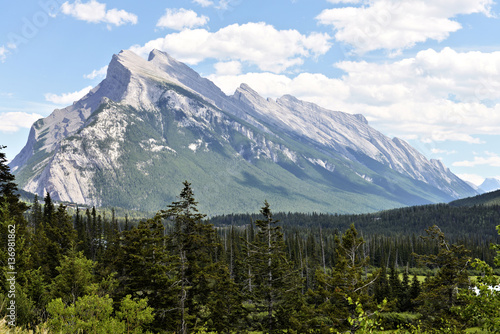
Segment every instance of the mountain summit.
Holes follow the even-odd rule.
[[[242,84],[232,96],[226,96],[215,84],[165,53],[153,49],[147,61],[130,51],[123,51],[112,57],[105,79],[80,100],[34,123],[26,145],[10,165],[21,187],[42,196],[48,191],[53,199],[92,205],[116,206],[151,211],[163,208],[176,197],[185,179],[192,183],[202,210],[210,214],[256,211],[266,198],[273,206],[275,211],[334,212],[366,212],[401,206],[448,201],[477,194],[472,188],[452,173],[439,161],[429,160],[400,138],[390,139],[371,127],[363,116],[329,110],[287,95],[276,100],[263,98],[246,84]]]

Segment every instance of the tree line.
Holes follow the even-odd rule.
[[[37,197],[30,208],[18,199],[14,179],[4,161],[0,162],[0,234],[2,245],[8,245],[9,226],[15,225],[16,235],[15,326],[19,328],[59,333],[239,333],[243,332],[292,333],[369,332],[380,327],[404,333],[443,332],[457,333],[477,324],[499,331],[500,297],[487,288],[497,284],[492,267],[482,260],[472,260],[469,249],[463,244],[451,243],[437,225],[428,228],[420,243],[429,245],[421,254],[416,246],[412,255],[416,265],[432,272],[424,281],[410,271],[410,264],[386,252],[379,256],[380,265],[374,266],[369,257],[376,255],[373,244],[384,245],[389,239],[380,241],[360,235],[354,224],[339,232],[318,226],[317,233],[306,233],[306,228],[284,231],[265,200],[259,216],[243,225],[213,226],[198,209],[191,185],[186,181],[178,198],[151,218],[142,220],[137,224],[102,215],[94,208],[69,214],[64,204],[55,205],[47,193],[41,206]],[[0,250],[1,277],[0,290],[0,316],[9,317],[9,248],[2,246]],[[470,289],[469,268],[484,273],[478,282],[481,293],[477,294]],[[499,265],[500,257],[497,253],[494,264]]]

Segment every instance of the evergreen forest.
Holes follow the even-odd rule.
[[[436,205],[406,208],[362,215],[340,215],[285,213],[272,213],[272,204],[264,199],[259,214],[236,214],[209,218],[200,212],[190,183],[186,180],[177,199],[150,217],[142,219],[117,218],[115,213],[95,208],[70,208],[53,202],[49,194],[28,204],[20,200],[15,179],[6,163],[5,154],[0,154],[0,332],[25,333],[380,333],[464,333],[473,327],[488,332],[500,332],[500,292],[496,290],[500,263],[499,232],[500,206],[470,206]]]

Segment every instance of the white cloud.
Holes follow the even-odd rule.
[[[107,65],[97,70],[93,70],[91,73],[84,75],[84,78],[88,79],[103,78],[106,76],[108,67]]]
[[[135,14],[127,12],[123,10],[114,9],[106,10],[106,4],[100,3],[95,0],[91,0],[87,3],[83,3],[79,0],[77,0],[71,4],[68,2],[63,3],[61,7],[62,13],[72,16],[77,19],[91,23],[108,23],[108,28],[112,25],[118,26],[129,23],[134,25],[139,21]]]
[[[334,37],[339,41],[349,44],[358,52],[362,53],[385,48],[395,55],[399,54],[399,50],[413,47],[417,43],[424,42],[429,39],[441,41],[447,38],[449,34],[462,28],[461,24],[452,19],[459,15],[464,15],[478,13],[491,16],[491,8],[494,0],[438,0],[434,1],[416,0],[371,0],[367,6],[357,7],[344,7],[323,10],[316,18],[320,24],[332,25],[336,32]],[[338,3],[344,1],[334,1]]]
[[[459,53],[446,47],[441,51],[427,50],[419,52],[416,57],[390,63],[378,64],[363,62],[341,62],[335,65],[345,71],[343,82],[350,87],[351,94],[348,101],[366,110],[355,110],[366,114],[390,127],[390,123],[399,122],[401,127],[410,133],[419,133],[426,136],[429,140],[459,140],[474,143],[480,143],[479,139],[475,138],[469,134],[494,134],[500,132],[500,68],[500,52],[487,53],[475,52]],[[486,126],[484,119],[489,119]]]
[[[36,113],[16,112],[7,112],[5,113],[0,113],[0,132],[7,132],[11,133],[16,132],[22,128],[30,128],[33,123],[44,116]]]
[[[492,167],[500,167],[500,157],[498,154],[490,152],[486,152],[486,156],[476,156],[472,161],[468,160],[455,162],[451,165],[458,167],[475,167],[481,165],[486,165]]]
[[[202,6],[203,7],[207,7],[212,6],[214,5],[213,1],[207,0],[193,0],[193,2],[198,4]]]
[[[310,57],[315,57],[325,54],[331,47],[329,34],[312,33],[308,35],[303,35],[296,30],[277,30],[272,26],[265,23],[248,23],[242,25],[236,24],[230,25],[215,32],[210,32],[204,29],[184,30],[178,33],[169,34],[164,37],[148,42],[144,46],[135,45],[131,47],[132,51],[145,56],[153,49],[166,51],[179,60],[189,64],[197,64],[207,58],[212,58],[222,61],[228,61],[235,60],[258,66],[260,70],[278,73],[303,63],[304,59]]]
[[[60,105],[67,105],[72,103],[80,99],[88,93],[92,88],[92,86],[88,86],[81,90],[70,93],[64,93],[60,95],[49,93],[45,94],[45,100]]]
[[[232,0],[219,0],[219,2],[216,8],[221,10],[225,10],[229,9],[230,5],[230,4]]]
[[[215,71],[216,69],[216,75],[218,76],[233,75],[237,75],[241,73],[241,71],[242,67],[240,62],[238,61],[231,61],[227,62],[219,62],[214,65]]]
[[[5,46],[0,46],[0,62],[5,62],[5,60],[9,51],[8,50]]]
[[[183,8],[179,9],[166,9],[165,13],[158,21],[156,25],[157,27],[168,28],[175,30],[191,29],[197,27],[203,26],[207,24],[209,19],[206,15],[198,16],[198,14],[192,10],[187,10]]]
[[[477,186],[481,185],[484,182],[485,178],[479,175],[473,174],[456,174],[457,176],[463,180],[471,183]]]

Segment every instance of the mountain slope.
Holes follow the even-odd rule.
[[[500,205],[500,190],[494,191],[475,196],[457,200],[450,202],[449,205],[459,207],[483,206]]]
[[[116,206],[146,210],[158,210],[174,199],[185,179],[191,181],[202,209],[209,214],[256,211],[266,198],[279,211],[363,212],[401,206],[447,201],[476,193],[438,161],[430,161],[402,140],[388,138],[370,127],[363,116],[328,110],[287,95],[275,101],[261,97],[244,83],[232,96],[226,96],[217,86],[165,53],[153,50],[147,61],[127,50],[113,56],[105,79],[85,97],[64,109],[55,111],[47,118],[37,121],[32,127],[27,145],[10,165],[22,189],[43,195],[47,190],[54,199],[94,205]]]

